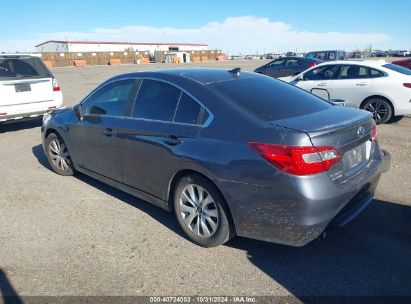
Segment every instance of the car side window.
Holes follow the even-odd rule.
[[[296,59],[288,59],[285,65],[287,67],[299,66],[300,64],[300,60]]]
[[[131,79],[129,80],[124,80],[116,81],[106,85],[92,94],[82,103],[83,113],[86,115],[101,115],[120,116],[124,115],[128,106],[133,90],[136,81]]]
[[[345,65],[341,67],[340,73],[338,79],[342,80],[347,79],[359,79],[368,78],[367,72],[367,68],[357,65]]]
[[[189,96],[187,94],[183,93],[179,101],[176,111],[174,119],[174,122],[193,124],[197,124],[198,122],[200,113],[202,113],[202,107],[193,99]]]
[[[303,79],[304,81],[311,80],[315,81],[322,80],[329,80],[333,79],[335,74],[338,69],[338,65],[328,65],[324,66],[321,66],[310,71],[303,75]]]
[[[271,62],[267,65],[267,67],[271,67],[283,65],[284,64],[286,60],[284,59],[280,59],[282,58],[275,60]]]
[[[370,68],[369,70],[369,74],[371,78],[375,78],[384,77],[384,73],[378,70]]]
[[[159,81],[144,79],[141,85],[134,108],[132,113],[132,117],[137,118],[165,121],[173,121],[176,108],[182,92],[172,85]]]

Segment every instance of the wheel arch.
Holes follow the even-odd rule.
[[[192,174],[198,175],[208,180],[216,189],[219,193],[223,199],[228,212],[229,221],[234,230],[234,233],[236,233],[236,230],[231,210],[222,192],[216,184],[208,177],[204,174],[196,170],[190,169],[182,169],[175,174],[171,180],[169,184],[168,191],[168,200],[169,210],[173,211],[173,205],[172,201],[174,194],[174,190],[179,180],[185,176]]]
[[[378,98],[382,99],[386,101],[387,101],[391,108],[392,112],[392,116],[395,116],[395,109],[393,104],[390,99],[384,96],[380,95],[373,95],[366,98],[362,101],[360,105],[360,109],[363,109],[366,102],[371,99]]]

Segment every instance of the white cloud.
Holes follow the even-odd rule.
[[[17,50],[24,51],[34,50],[34,45],[49,40],[77,40],[100,41],[124,41],[147,42],[162,42],[164,32],[166,42],[206,43],[211,48],[217,48],[232,53],[247,53],[296,50],[302,51],[318,49],[331,49],[335,48],[348,50],[358,47],[362,48],[367,44],[380,44],[392,40],[388,35],[381,33],[355,33],[333,32],[310,32],[297,29],[284,22],[272,21],[266,18],[247,16],[240,17],[230,17],[221,22],[212,22],[199,28],[152,27],[139,25],[111,29],[107,28],[97,28],[87,32],[61,32],[33,34],[28,40],[0,41],[0,50],[11,51]]]

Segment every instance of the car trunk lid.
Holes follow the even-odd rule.
[[[305,132],[309,137],[314,147],[329,146],[336,147],[342,157],[342,161],[334,165],[328,172],[331,179],[338,183],[346,181],[364,168],[370,160],[372,152],[372,137],[373,123],[372,116],[369,112],[337,106],[325,110],[306,115],[270,122],[270,124],[289,128]]]

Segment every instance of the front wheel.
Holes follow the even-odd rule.
[[[393,113],[392,109],[390,105],[386,100],[379,98],[372,98],[365,102],[362,108],[372,113],[373,117],[377,124],[382,124],[388,122],[391,118]]]
[[[46,139],[45,146],[45,150],[46,156],[50,165],[55,172],[60,175],[67,176],[72,176],[75,172],[69,152],[63,140],[55,133],[51,133]]]
[[[181,227],[190,240],[199,245],[205,247],[214,247],[226,242],[232,237],[233,231],[230,224],[228,209],[222,196],[213,184],[202,176],[192,174],[182,178],[175,188],[173,201],[176,217]]]

